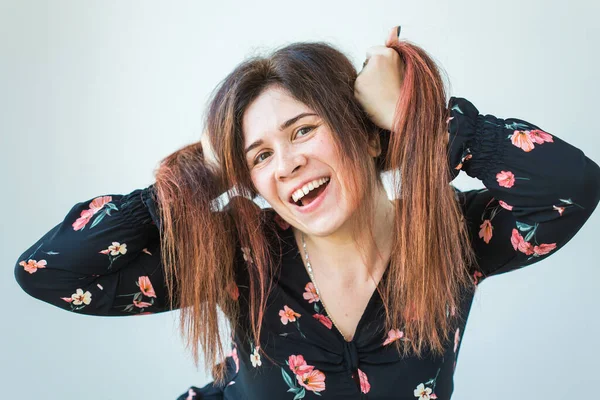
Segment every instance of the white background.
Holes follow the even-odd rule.
[[[598,115],[600,27],[597,23],[600,7],[597,1],[506,0],[502,2],[462,1],[238,1],[0,1],[0,169],[2,178],[0,255],[4,272],[0,280],[2,309],[0,371],[0,399],[174,399],[191,385],[202,386],[211,379],[195,369],[176,332],[176,312],[136,318],[83,317],[42,303],[26,295],[13,280],[13,269],[20,254],[64,217],[73,204],[104,193],[125,193],[151,184],[158,161],[185,144],[199,140],[204,106],[212,89],[241,59],[295,41],[327,40],[349,55],[359,68],[368,47],[382,43],[392,25],[402,24],[402,36],[427,50],[447,72],[453,85],[450,94],[470,99],[482,113],[524,119],[578,147],[596,162],[600,162]],[[600,279],[600,264],[596,250],[600,227],[600,212],[595,213],[572,241],[548,259],[525,269],[492,278],[481,285],[470,316],[455,375],[454,399],[559,399],[596,396],[600,382],[600,329],[597,292]],[[483,186],[463,174],[454,182],[462,189]]]

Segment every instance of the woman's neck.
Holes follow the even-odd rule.
[[[366,246],[365,259],[361,257],[361,250],[352,236],[352,226],[346,226],[339,229],[334,234],[324,237],[305,235],[305,240],[311,262],[316,268],[327,270],[327,275],[340,277],[344,277],[349,280],[366,281],[371,275],[377,271],[382,275],[389,260],[393,243],[394,215],[395,203],[388,198],[385,188],[381,187],[375,194],[375,212],[372,227],[374,238],[369,238],[369,229],[360,229],[362,237],[360,238]],[[301,231],[293,230],[299,249],[302,249]]]

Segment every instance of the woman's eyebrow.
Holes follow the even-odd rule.
[[[305,113],[298,114],[298,115],[284,122],[279,128],[280,131],[282,131],[301,119],[308,116],[318,116],[316,115],[318,114],[305,112]],[[251,144],[245,149],[244,154],[246,154],[253,149],[263,144],[264,143],[262,139],[258,139]]]

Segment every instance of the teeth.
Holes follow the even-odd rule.
[[[329,177],[325,177],[327,178],[321,178],[313,181],[303,186],[303,187],[292,194],[292,198],[295,203],[307,194],[312,190],[317,188],[328,181],[329,181]]]

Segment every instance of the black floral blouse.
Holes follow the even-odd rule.
[[[307,273],[289,225],[268,209],[277,220],[284,243],[281,268],[269,301],[261,339],[263,350],[277,362],[263,359],[256,345],[241,332],[232,332],[230,355],[224,360],[227,366],[227,381],[223,387],[209,384],[202,388],[192,386],[177,400],[220,399],[404,399],[409,400],[450,399],[453,389],[453,376],[466,322],[460,322],[442,357],[426,353],[424,358],[401,358],[390,343],[407,339],[401,327],[385,332],[383,326],[383,307],[378,291],[374,292],[360,320],[354,338],[348,343],[332,324]],[[600,199],[600,168],[580,150],[532,124],[516,118],[504,119],[482,114],[466,99],[451,97],[449,104],[449,167],[455,177],[461,170],[483,182],[485,189],[462,192],[455,189],[466,219],[480,266],[470,271],[476,285],[487,278],[535,263],[558,251],[576,234],[593,212]],[[163,272],[160,261],[159,236],[151,186],[123,195],[102,195],[74,205],[65,218],[22,254],[15,265],[15,278],[24,291],[38,299],[76,313],[107,316],[140,315],[168,311]],[[231,294],[247,307],[247,282],[241,276]],[[248,249],[240,248],[236,268],[240,271],[253,260]],[[462,315],[468,316],[473,296],[461,301]],[[448,310],[448,315],[454,315],[457,310]]]

